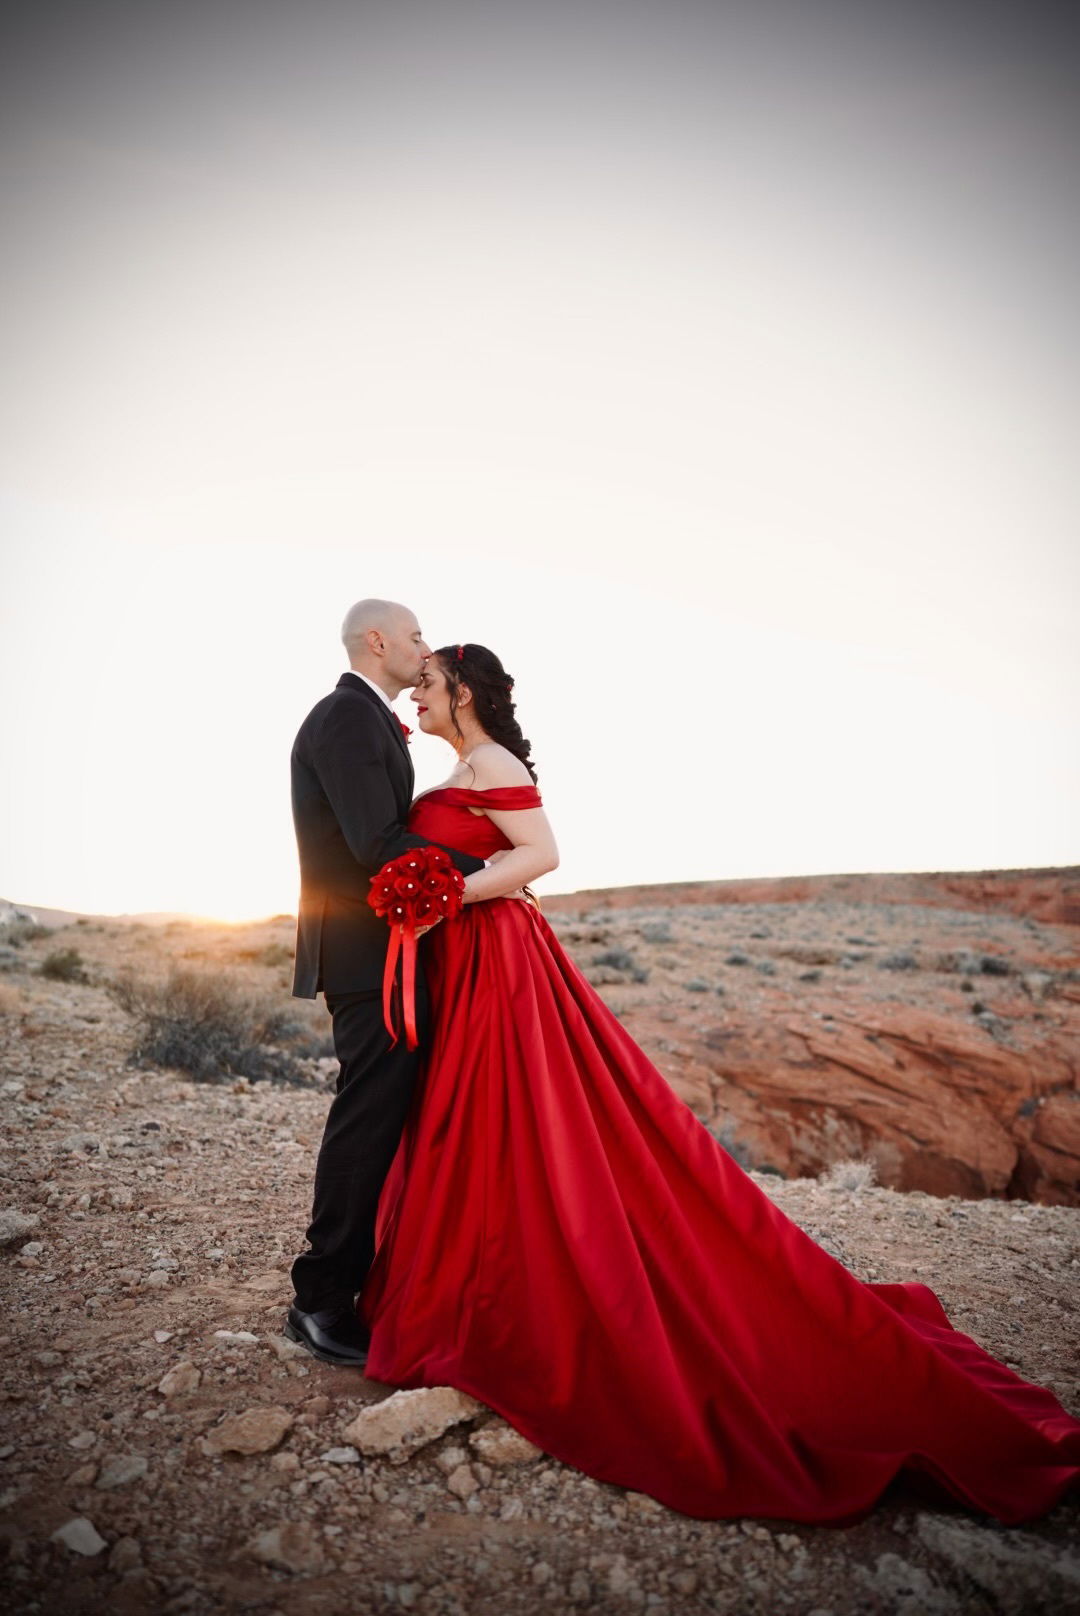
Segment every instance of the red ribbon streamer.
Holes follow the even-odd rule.
[[[419,1046],[415,1008],[415,992],[417,941],[414,925],[411,918],[392,926],[383,979],[383,1001],[384,1023],[391,1037],[392,1044],[396,1045],[399,1035],[394,1023],[393,1008],[393,989],[395,984],[397,960],[400,952],[402,960],[402,990],[403,1014],[407,1047],[412,1052]]]

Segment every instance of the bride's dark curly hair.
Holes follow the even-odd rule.
[[[519,724],[514,716],[515,704],[512,699],[513,681],[494,652],[481,645],[467,643],[442,647],[433,652],[446,676],[450,695],[450,715],[458,736],[462,733],[457,723],[458,689],[464,683],[472,693],[476,716],[486,733],[523,762],[535,784],[538,776],[530,758],[531,744],[523,735]]]

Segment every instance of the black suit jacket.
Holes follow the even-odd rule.
[[[376,988],[381,984],[390,932],[386,921],[376,917],[367,904],[370,878],[388,859],[431,842],[404,830],[415,784],[409,750],[396,718],[368,685],[353,673],[345,673],[334,691],[316,705],[298,731],[291,757],[292,804],[300,861],[301,883],[293,995],[307,998]],[[464,875],[484,867],[482,859],[447,848]]]

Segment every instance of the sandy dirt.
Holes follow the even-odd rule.
[[[22,1218],[4,1248],[2,1536],[10,1608],[22,1611],[337,1613],[599,1611],[776,1613],[1062,1612],[1080,1608],[1080,1494],[1039,1521],[1008,1529],[962,1510],[928,1505],[898,1483],[865,1521],[844,1530],[769,1521],[700,1522],[545,1457],[503,1466],[482,1462],[470,1440],[494,1415],[474,1415],[403,1462],[354,1455],[343,1433],[358,1411],[393,1389],[291,1351],[280,1337],[291,1259],[301,1244],[331,1073],[322,1005],[299,1006],[307,1027],[307,1087],[233,1079],[211,1084],[129,1061],[134,1026],[105,985],[125,965],[153,973],[178,960],[286,995],[288,922],[253,928],[73,926],[22,946],[0,980],[6,1206]],[[929,1283],[958,1327],[1080,1415],[1076,1317],[1080,1300],[1080,1211],[1072,1207],[898,1192],[868,1184],[856,1166],[814,1179],[755,1175],[784,1211],[862,1278]],[[262,1409],[277,1439],[251,1455],[215,1452],[212,1434],[224,1418]],[[51,981],[38,972],[46,953],[70,944],[84,958],[87,982]]]

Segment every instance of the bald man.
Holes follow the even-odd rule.
[[[376,1205],[405,1123],[418,1069],[420,1051],[408,1052],[403,1037],[393,1046],[383,1023],[381,986],[390,930],[367,906],[370,878],[388,859],[430,842],[404,829],[414,791],[414,775],[404,731],[390,704],[404,689],[417,683],[429,652],[414,614],[399,603],[364,599],[349,609],[341,633],[351,666],[333,691],[316,705],[298,731],[291,758],[293,812],[300,859],[301,885],[293,995],[312,999],[322,990],[332,1021],[335,1051],[341,1068],[318,1156],[308,1246],[291,1267],[296,1298],[288,1313],[283,1333],[326,1362],[358,1366],[365,1362],[369,1338],[353,1306],[374,1256]],[[417,1022],[422,1044],[429,1014],[422,967],[417,973]],[[484,866],[481,859],[447,848],[465,877]]]

